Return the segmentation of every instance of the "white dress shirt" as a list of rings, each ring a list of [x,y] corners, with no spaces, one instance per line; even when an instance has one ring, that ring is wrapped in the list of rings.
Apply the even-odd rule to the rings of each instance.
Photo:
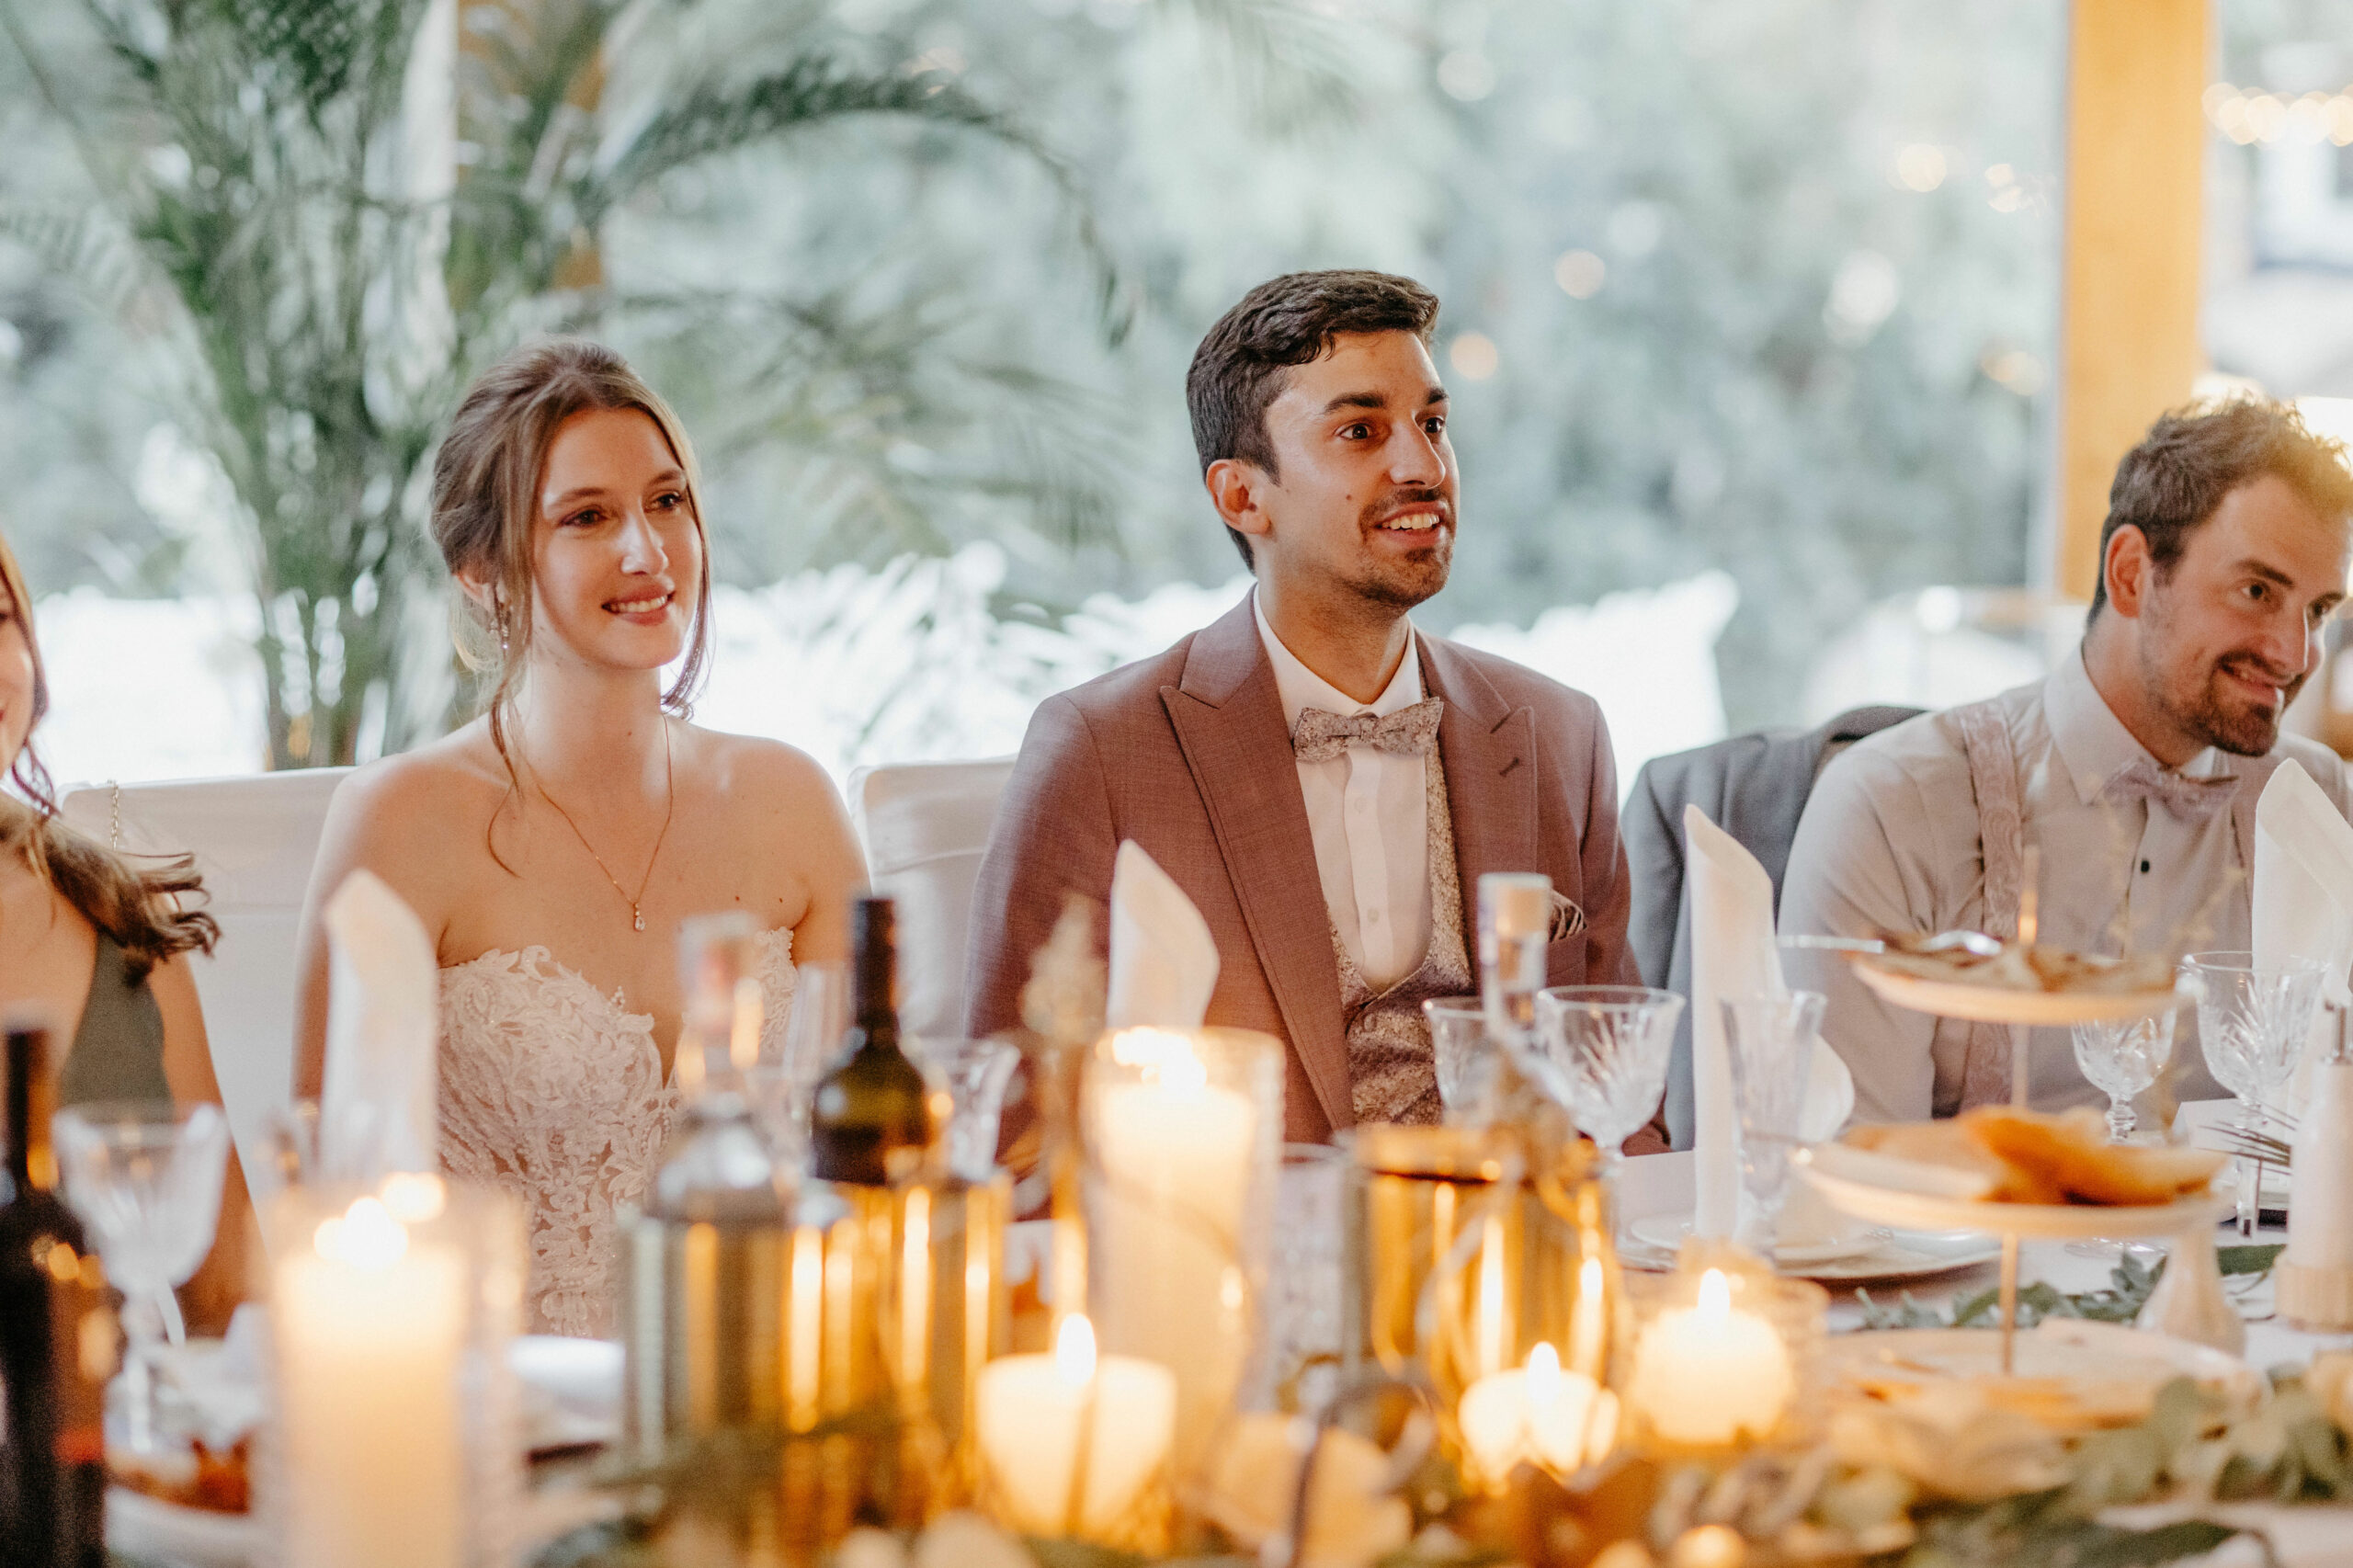
[[[1424,960],[1430,926],[1427,758],[1389,753],[1369,744],[1351,744],[1336,758],[1297,766],[1324,900],[1340,941],[1376,995],[1413,972]],[[1343,717],[1364,713],[1384,718],[1424,699],[1417,640],[1409,621],[1406,652],[1389,685],[1371,704],[1358,703],[1316,674],[1286,647],[1271,628],[1253,596],[1257,629],[1274,670],[1287,730],[1295,729],[1301,711],[1311,707]]]
[[[2230,810],[2196,822],[2154,801],[2107,797],[2109,779],[2145,753],[2096,689],[2078,653],[2066,657],[2048,678],[1998,698],[2021,775],[2024,840],[2040,845],[2040,941],[2097,954],[2180,956],[2187,951],[2250,946],[2252,868],[2244,865]],[[1938,714],[1906,722],[1856,744],[1828,765],[1809,799],[1790,851],[1779,913],[1782,932],[1856,936],[1986,927],[1978,811],[1964,749]],[[1857,1085],[1857,1119],[1870,1123],[1950,1114],[1961,1097],[1968,1027],[1887,1005],[1862,985],[1847,962],[1792,952],[1784,956],[1792,983],[1829,994],[1823,1034],[1848,1064]],[[2037,1028],[2029,1043],[2029,1098],[2040,1109],[2107,1103],[2076,1067],[2068,1029]],[[2161,1080],[2178,1099],[2221,1097],[2198,1046],[2194,1010],[2177,1014],[2172,1066]],[[2346,767],[2331,751],[2301,736],[2282,735],[2272,755],[2293,756],[2343,812],[2349,803]],[[2234,776],[2242,760],[2209,747],[2177,771],[2194,778]]]

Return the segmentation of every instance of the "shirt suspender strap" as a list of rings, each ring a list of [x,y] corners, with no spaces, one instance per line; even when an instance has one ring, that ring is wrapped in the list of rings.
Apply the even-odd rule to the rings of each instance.
[[[2017,757],[2005,713],[1995,699],[1954,708],[1947,716],[1962,743],[1978,813],[1984,876],[1983,924],[1986,933],[2007,942],[2016,937],[2022,889],[2024,833]],[[1971,1022],[1964,1054],[1961,1108],[2007,1102],[2011,1086],[2010,1040],[2007,1026]]]

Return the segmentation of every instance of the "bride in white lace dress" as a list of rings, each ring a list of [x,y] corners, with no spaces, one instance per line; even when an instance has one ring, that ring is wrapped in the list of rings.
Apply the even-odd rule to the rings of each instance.
[[[604,1335],[615,1327],[615,1207],[641,1194],[666,1138],[681,1002],[674,938],[683,917],[733,908],[751,912],[763,928],[760,971],[772,1040],[786,1026],[796,963],[843,958],[848,897],[865,873],[839,798],[820,767],[789,746],[695,728],[685,715],[709,652],[707,551],[692,451],[671,413],[609,349],[561,340],[519,351],[471,389],[446,436],[434,472],[432,530],[462,595],[465,653],[496,681],[485,715],[444,739],[360,769],[338,790],[325,827],[305,919],[297,1094],[318,1093],[324,1049],[326,960],[315,914],[350,869],[366,865],[400,892],[436,937],[442,968],[441,1158],[452,1174],[506,1185],[529,1205],[532,1254],[525,1316],[531,1332]],[[681,674],[665,691],[661,672],[685,655]]]

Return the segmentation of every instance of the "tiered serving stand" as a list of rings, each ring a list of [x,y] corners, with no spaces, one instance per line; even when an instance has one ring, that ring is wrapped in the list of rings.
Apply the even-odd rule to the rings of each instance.
[[[2029,1205],[1964,1199],[1881,1186],[1824,1169],[1816,1162],[1805,1173],[1827,1201],[1843,1211],[1873,1223],[1915,1230],[1963,1230],[1995,1233],[2001,1242],[1999,1318],[2002,1370],[2007,1375],[2014,1366],[2019,1245],[2022,1240],[2134,1240],[2175,1237],[2216,1221],[2222,1210],[2218,1200],[2206,1195],[2150,1206]],[[2028,1043],[2032,1028],[2105,1022],[2119,1023],[2162,1016],[2182,1003],[2175,989],[2115,993],[2027,991],[1921,978],[1880,968],[1863,954],[1856,960],[1858,976],[1884,1000],[1907,1009],[1962,1021],[2008,1026],[2010,1032],[2013,1106],[2027,1104]]]

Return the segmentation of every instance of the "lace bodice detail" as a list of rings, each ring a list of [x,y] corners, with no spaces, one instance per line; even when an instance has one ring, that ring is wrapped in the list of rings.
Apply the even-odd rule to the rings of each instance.
[[[454,1176],[498,1185],[518,1195],[528,1213],[530,1261],[524,1309],[526,1332],[608,1337],[615,1332],[619,1256],[614,1210],[642,1196],[664,1149],[676,1095],[662,1074],[651,1016],[628,1012],[619,992],[608,997],[539,945],[515,951],[494,950],[440,973],[439,1150],[442,1165]],[[765,996],[762,1056],[780,1056],[795,984],[789,928],[759,938],[756,972]]]

